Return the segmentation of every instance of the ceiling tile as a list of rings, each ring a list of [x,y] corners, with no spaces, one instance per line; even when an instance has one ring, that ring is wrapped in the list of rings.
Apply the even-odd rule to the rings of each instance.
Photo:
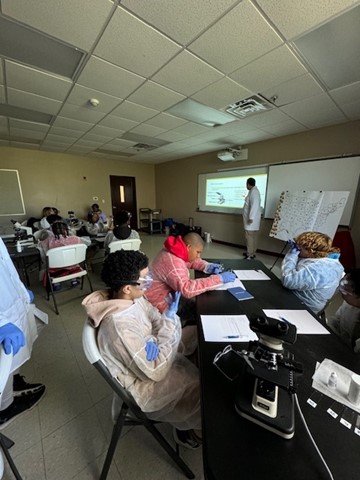
[[[128,148],[136,144],[136,142],[119,138],[108,143],[107,146],[110,145],[114,147]]]
[[[9,118],[9,124],[11,128],[15,128],[40,132],[45,133],[49,130],[50,126],[48,125],[32,122],[20,120],[19,119]]]
[[[183,100],[186,97],[182,95],[151,81],[147,81],[146,83],[141,86],[138,90],[128,97],[129,101],[151,108],[153,108],[160,111],[166,109],[175,104]]]
[[[297,121],[310,128],[317,128],[317,124],[323,126],[345,121],[346,119],[340,110],[335,105],[325,93],[320,95],[314,96],[304,100],[298,101],[280,108],[285,113]]]
[[[150,76],[162,66],[179,51],[181,47],[158,32],[120,7],[118,7],[108,26],[102,36],[94,51],[95,55],[131,71],[146,77]]]
[[[9,87],[39,95],[56,100],[63,101],[74,83],[66,79],[31,68],[11,61],[5,60],[5,66],[7,85]]]
[[[198,0],[183,0],[180,2],[172,2],[168,0],[156,0],[156,2],[149,2],[149,0],[122,0],[121,5],[126,7],[141,18],[172,38],[183,45],[189,42],[210,24],[225,13],[231,6],[238,2],[238,0],[206,0],[206,8],[203,8],[202,2]]]
[[[288,81],[264,91],[259,91],[265,98],[270,99],[276,96],[277,97],[274,102],[277,106],[281,106],[322,93],[323,91],[317,82],[308,74],[306,74]]]
[[[60,145],[55,145],[43,143],[40,148],[40,150],[45,151],[63,152],[67,151],[68,146],[59,144]]]
[[[291,119],[287,120],[287,121],[275,124],[276,125],[270,125],[270,124],[262,127],[263,130],[274,135],[278,136],[282,136],[296,133],[307,130],[307,128],[301,124]]]
[[[8,121],[6,117],[2,116],[0,116],[0,133],[1,135],[8,134]]]
[[[61,116],[90,123],[96,123],[102,119],[105,115],[105,113],[94,110],[90,108],[84,108],[74,105],[69,104],[65,104],[60,112]]]
[[[172,129],[171,131],[165,132],[158,135],[157,134],[157,138],[171,142],[174,142],[178,140],[182,140],[182,139],[186,138],[186,135],[180,133],[174,132]]]
[[[78,82],[80,84],[119,98],[125,98],[144,82],[145,78],[121,68],[94,56],[92,56],[86,64],[79,77]]]
[[[83,131],[70,129],[68,128],[62,128],[53,126],[50,131],[51,134],[62,136],[66,136],[74,138],[74,140],[82,136],[84,133]]]
[[[335,0],[331,1],[327,0],[303,0],[300,2],[295,2],[292,0],[283,0],[280,2],[277,0],[257,0],[257,2],[266,14],[288,40],[320,24],[350,7],[358,3],[358,0]]]
[[[286,45],[284,45],[267,54],[248,65],[241,68],[230,74],[230,77],[245,87],[257,93],[261,91],[289,80],[305,74],[306,72],[304,67]]]
[[[142,135],[155,136],[165,131],[165,129],[161,128],[151,125],[145,124],[147,123],[142,123],[136,127],[131,130],[131,133],[137,133]]]
[[[189,46],[189,49],[218,69],[223,72],[229,73],[265,54],[283,43],[281,39],[271,26],[266,21],[255,7],[247,0],[243,1],[203,34]]]
[[[160,114],[146,121],[146,123],[152,125],[168,130],[175,128],[187,122],[187,121],[171,115],[164,113],[160,113]]]
[[[94,134],[91,132],[89,133],[87,133],[80,139],[86,142],[93,142],[99,144],[103,144],[109,142],[113,138]]]
[[[359,81],[349,85],[332,90],[329,93],[332,98],[338,103],[344,103],[346,104],[351,102],[356,101],[360,98],[360,81]]]
[[[225,77],[220,80],[205,88],[193,95],[192,98],[197,101],[204,104],[218,109],[229,105],[237,101],[251,96],[253,92],[243,87],[234,81],[226,77]]]
[[[289,120],[289,117],[283,112],[279,109],[276,108],[263,113],[259,113],[252,115],[248,117],[249,124],[255,126],[253,127],[261,128],[267,125],[271,125]]]
[[[95,149],[107,142],[102,141],[100,142],[96,141],[96,142],[89,140],[88,140],[84,138],[80,138],[75,144],[74,142],[74,146],[83,146],[88,147],[92,149]]]
[[[198,134],[207,132],[215,127],[205,127],[192,122],[189,122],[172,130],[170,131],[182,134],[188,136],[198,135]]]
[[[68,144],[72,144],[77,140],[74,138],[65,136],[55,135],[50,133],[50,134],[47,135],[46,140],[47,143]]]
[[[62,104],[61,102],[37,95],[30,93],[10,88],[7,88],[8,100],[8,104],[35,111],[50,114],[57,114]]]
[[[0,58],[0,84],[4,84],[3,66],[2,65],[1,56]]]
[[[360,34],[355,35],[352,33],[359,29],[360,23],[360,4],[359,6],[327,23],[299,38],[294,42],[302,55],[328,89],[332,89],[356,82],[360,76]]]
[[[34,131],[26,129],[14,128],[10,128],[10,135],[21,138],[36,139],[41,140],[46,136],[46,132]]]
[[[52,36],[60,39],[85,50],[89,50],[98,36],[98,33],[104,24],[114,4],[106,0],[71,0],[71,2],[52,0],[28,0],[25,2],[21,2],[10,0],[2,0],[1,4],[3,13],[19,21],[29,25]]]
[[[172,60],[157,73],[153,78],[157,82],[181,93],[188,96],[192,94],[223,77],[224,75],[189,52],[183,51]]]
[[[360,118],[360,100],[358,100],[342,105],[342,109],[349,119],[354,120],[356,120]]]
[[[139,122],[143,122],[159,113],[159,111],[142,106],[131,102],[125,101],[118,107],[113,111],[112,110],[112,115],[118,116],[135,121]]]
[[[88,123],[77,120],[66,118],[58,115],[53,124],[53,126],[64,128],[70,128],[75,130],[79,130],[83,132],[84,132],[90,129],[93,125],[92,123]]]
[[[5,103],[5,87],[1,85],[0,86],[0,103]]]
[[[88,108],[97,112],[109,113],[113,109],[122,101],[122,99],[111,96],[96,90],[91,89],[80,85],[75,85],[73,89],[67,99],[66,104],[76,105],[84,108]],[[89,101],[91,99],[97,99],[100,103],[96,106],[92,106]]]
[[[13,141],[9,143],[12,147],[21,148],[23,148],[37,150],[41,147],[37,144],[22,142]]]
[[[124,130],[106,127],[101,125],[97,125],[88,133],[98,135],[105,137],[107,137],[112,139],[122,135],[123,132],[124,134]]]
[[[101,126],[105,126],[111,128],[120,130],[125,131],[127,131],[139,124],[139,121],[135,121],[124,118],[118,117],[114,115],[108,115],[98,124]]]

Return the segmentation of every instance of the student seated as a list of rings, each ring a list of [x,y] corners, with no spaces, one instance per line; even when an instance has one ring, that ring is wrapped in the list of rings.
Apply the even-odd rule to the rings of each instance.
[[[176,314],[179,298],[179,294],[169,298],[169,304],[161,315],[143,296],[152,279],[148,275],[148,259],[141,251],[128,251],[120,250],[109,255],[105,260],[102,272],[102,280],[110,289],[95,292],[86,297],[82,303],[94,327],[98,328],[98,344],[102,355],[112,375],[116,376],[125,389],[130,393],[140,408],[151,419],[170,423],[177,429],[174,433],[175,440],[189,448],[199,447],[192,429],[201,429],[199,376],[197,368],[184,356],[193,353],[196,347],[196,330],[192,326],[182,331],[179,318]]]
[[[91,214],[96,213],[100,219],[98,220],[104,224],[107,222],[107,218],[106,216],[99,207],[99,205],[95,203],[91,206],[91,207],[88,213],[88,217]]]
[[[192,232],[187,234],[183,237],[179,236],[169,236],[164,243],[164,247],[156,257],[151,264],[151,273],[154,280],[152,285],[146,292],[146,297],[160,312],[164,312],[168,305],[165,300],[169,293],[173,293],[178,290],[183,297],[180,304],[179,315],[184,323],[195,323],[196,319],[195,302],[190,299],[204,292],[215,289],[221,284],[234,281],[236,277],[234,273],[230,272],[222,272],[221,265],[208,263],[200,258],[204,247],[204,243],[201,237],[196,233]],[[189,269],[201,271],[212,275],[205,278],[191,279]]]
[[[99,215],[96,213],[89,213],[88,215],[86,225],[85,223],[84,228],[87,234],[91,236],[95,236],[99,234],[104,233],[108,230],[100,219]]]
[[[284,287],[291,289],[303,302],[308,307],[315,313],[317,313],[324,309],[327,303],[333,296],[343,275],[344,271],[343,267],[339,261],[339,249],[332,247],[332,241],[328,235],[318,232],[305,232],[295,238],[293,247],[287,254],[282,262],[281,280]]]
[[[110,243],[118,240],[133,239],[140,239],[139,233],[135,230],[131,229],[130,222],[131,216],[130,212],[123,210],[118,212],[115,216],[114,221],[114,226],[113,230],[109,231],[105,237],[104,246],[107,252],[109,251],[109,247]]]
[[[42,213],[42,217],[40,221],[40,229],[48,229],[50,228],[50,224],[48,223],[47,218],[50,215],[54,215],[55,212],[54,211],[52,207],[44,207]]]
[[[352,269],[340,282],[339,289],[342,295],[344,301],[335,314],[327,319],[327,324],[354,352],[359,353],[360,351],[360,269]]]

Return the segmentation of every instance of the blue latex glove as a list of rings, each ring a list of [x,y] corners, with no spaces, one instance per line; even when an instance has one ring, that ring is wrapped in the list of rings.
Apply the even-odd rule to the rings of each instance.
[[[175,292],[173,296],[170,292],[169,297],[165,299],[165,300],[168,305],[168,309],[165,313],[168,318],[175,319],[176,314],[178,309],[181,293],[179,292]]]
[[[235,281],[236,277],[237,278],[235,274],[233,272],[227,271],[220,274],[219,275],[223,283],[227,283]]]
[[[27,291],[29,295],[30,303],[34,303],[34,295],[32,291],[28,289],[27,290]]]
[[[145,351],[146,349],[146,359],[149,361],[153,361],[158,357],[160,350],[158,346],[154,341],[150,340],[146,342]]]
[[[222,272],[223,270],[223,266],[219,264],[214,263],[210,263],[207,267],[205,271],[205,273],[210,274],[218,274]]]
[[[16,355],[21,347],[25,345],[25,338],[23,333],[17,326],[12,323],[8,323],[0,328],[0,343],[3,343],[5,352],[8,356],[11,352],[14,355]]]
[[[298,254],[300,251],[300,249],[298,245],[292,240],[288,240],[289,250],[290,253],[293,254]]]

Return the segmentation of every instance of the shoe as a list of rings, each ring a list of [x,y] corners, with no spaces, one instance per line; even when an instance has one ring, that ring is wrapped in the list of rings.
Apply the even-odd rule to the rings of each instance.
[[[71,287],[74,287],[80,284],[80,281],[75,279],[73,280],[71,280]]]
[[[62,286],[60,283],[55,283],[57,284],[53,284],[53,291],[57,291],[61,290]]]
[[[40,390],[45,386],[43,384],[37,383],[31,384],[26,382],[24,376],[17,374],[13,376],[13,387],[14,397],[17,397],[25,395],[32,394]]]
[[[33,394],[29,394],[18,397],[14,397],[14,401],[9,407],[4,410],[0,411],[0,430],[4,428],[10,424],[14,420],[24,413],[30,410],[37,405],[44,395],[45,391],[45,386],[42,386],[42,388]]]
[[[247,252],[243,252],[243,255],[246,259],[248,256]]]
[[[199,448],[201,444],[200,440],[193,431],[194,430],[184,430],[184,431],[174,428],[173,431],[173,436],[176,443],[188,449],[194,450]]]
[[[248,260],[251,260],[255,258],[257,256],[255,255],[250,255],[249,256],[248,255],[246,259]]]

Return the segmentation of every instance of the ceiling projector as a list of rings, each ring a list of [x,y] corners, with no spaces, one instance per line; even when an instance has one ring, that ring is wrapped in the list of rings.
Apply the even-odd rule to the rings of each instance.
[[[240,159],[241,155],[241,147],[236,147],[238,148],[228,148],[224,150],[217,153],[217,158],[221,160],[222,161],[234,161]]]

